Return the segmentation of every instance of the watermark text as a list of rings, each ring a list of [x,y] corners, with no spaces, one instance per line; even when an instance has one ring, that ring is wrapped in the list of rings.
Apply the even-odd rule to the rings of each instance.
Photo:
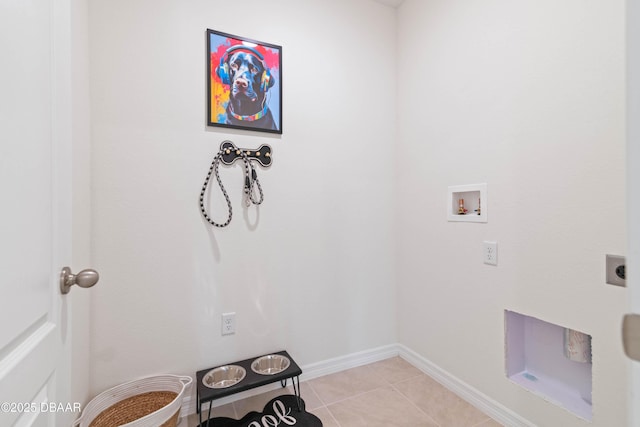
[[[47,412],[51,413],[60,412],[66,412],[81,413],[81,404],[78,402],[68,402],[64,403],[56,402],[43,402],[39,403],[31,402],[4,402],[0,404],[0,413],[42,413]]]

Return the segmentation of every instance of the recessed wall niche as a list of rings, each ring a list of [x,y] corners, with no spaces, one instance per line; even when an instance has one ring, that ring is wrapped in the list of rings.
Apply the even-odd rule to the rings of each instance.
[[[454,186],[448,186],[447,221],[462,222],[477,222],[486,223],[488,218],[487,214],[488,210],[487,187],[486,183]]]
[[[564,408],[587,421],[592,421],[592,381],[591,336],[586,334],[532,317],[505,310],[506,374],[510,380],[548,401]]]

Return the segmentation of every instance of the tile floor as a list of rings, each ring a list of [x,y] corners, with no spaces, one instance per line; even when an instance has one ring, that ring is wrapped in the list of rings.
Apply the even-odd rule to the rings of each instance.
[[[318,378],[301,383],[301,396],[305,400],[307,410],[321,419],[324,427],[497,427],[501,425],[399,357],[393,358]],[[235,402],[214,409],[216,416],[224,416],[239,419],[250,411],[262,411],[265,404],[272,398],[285,393],[281,388]],[[190,415],[186,423],[182,422],[178,427],[198,427],[197,415]]]

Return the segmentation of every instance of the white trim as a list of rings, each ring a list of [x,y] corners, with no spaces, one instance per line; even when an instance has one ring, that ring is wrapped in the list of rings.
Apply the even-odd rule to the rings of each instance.
[[[361,366],[391,358],[399,355],[399,346],[395,344],[379,347],[375,349],[363,351],[344,356],[338,357],[315,363],[302,367],[303,373],[301,379],[305,381]]]
[[[640,269],[640,220],[637,215],[640,204],[640,167],[640,41],[638,37],[640,33],[640,4],[633,0],[627,0],[626,5],[627,9],[626,36],[627,48],[626,52],[627,58],[627,83],[626,87],[627,101],[627,118],[626,122],[627,138],[626,144],[627,154],[626,162],[627,230],[627,271],[635,271]],[[628,425],[633,426],[640,425],[640,405],[637,404],[640,393],[640,363],[631,361],[630,376],[631,376],[626,398],[629,418]],[[627,280],[629,308],[631,312],[640,313],[640,280],[637,275],[631,274]]]
[[[404,345],[398,344],[399,356],[414,366],[475,407],[502,424],[514,427],[536,427],[534,424],[479,391],[441,368]]]
[[[394,357],[399,356],[492,418],[501,423],[513,427],[535,427],[535,425],[451,374],[402,344],[393,344],[330,359],[302,366],[301,381],[306,381],[331,374]],[[214,401],[214,408],[226,404],[268,391],[277,389],[280,385],[276,383],[244,392]],[[190,395],[184,399],[182,409],[182,417],[195,413],[196,407],[196,398]]]

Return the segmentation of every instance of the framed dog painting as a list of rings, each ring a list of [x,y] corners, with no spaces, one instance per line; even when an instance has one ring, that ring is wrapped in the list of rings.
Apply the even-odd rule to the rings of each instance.
[[[282,134],[282,47],[252,40],[208,29],[207,33],[208,59],[208,125]]]

